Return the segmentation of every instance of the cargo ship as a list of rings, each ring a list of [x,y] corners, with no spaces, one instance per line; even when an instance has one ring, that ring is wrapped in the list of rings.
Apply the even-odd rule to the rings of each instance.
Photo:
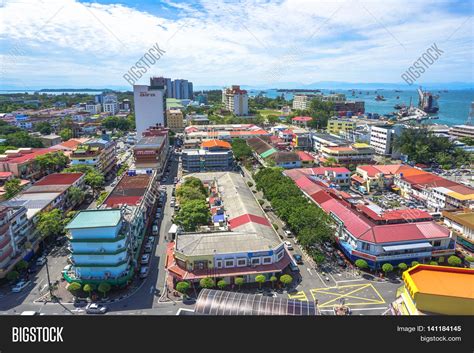
[[[421,87],[418,90],[419,98],[419,102],[418,107],[422,110],[427,113],[437,113],[439,110],[438,101],[437,103],[438,96],[435,96],[431,93],[426,91],[424,92]]]

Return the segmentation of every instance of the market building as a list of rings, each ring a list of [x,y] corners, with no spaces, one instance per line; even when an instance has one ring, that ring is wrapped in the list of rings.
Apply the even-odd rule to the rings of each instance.
[[[179,232],[174,242],[169,243],[167,257],[167,269],[175,282],[185,280],[196,282],[203,278],[208,277],[216,279],[224,279],[232,286],[235,277],[242,277],[247,282],[253,282],[256,276],[261,274],[267,277],[280,273],[284,268],[288,266],[291,260],[282,242],[240,174],[231,172],[218,172],[216,173],[198,173],[189,176],[200,178],[210,191],[209,204],[213,220],[212,225],[203,227],[197,232]]]

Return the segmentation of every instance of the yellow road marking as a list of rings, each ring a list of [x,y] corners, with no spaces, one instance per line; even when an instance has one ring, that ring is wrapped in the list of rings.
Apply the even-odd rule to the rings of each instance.
[[[349,298],[363,301],[362,303],[358,302],[352,303],[346,303],[346,305],[363,305],[380,304],[384,304],[385,301],[378,291],[375,288],[372,284],[362,284],[358,285],[349,285],[337,287],[321,288],[311,289],[310,292],[314,300],[316,301],[316,293],[332,296],[336,296],[336,297],[318,305],[320,307],[326,307],[334,305],[335,301],[345,298]],[[366,298],[354,295],[353,294],[360,291],[366,289],[371,289],[379,299]],[[356,288],[346,293],[341,293],[340,290],[344,288]],[[330,289],[336,290],[335,292],[331,292]]]
[[[304,291],[300,291],[295,294],[288,294],[289,299],[296,299],[302,301],[308,301],[308,299],[306,293]]]

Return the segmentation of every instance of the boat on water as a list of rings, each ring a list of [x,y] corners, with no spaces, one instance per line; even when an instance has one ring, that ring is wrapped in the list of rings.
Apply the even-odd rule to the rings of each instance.
[[[395,109],[399,110],[404,108],[406,106],[401,104],[397,104],[394,106],[394,110]]]
[[[437,101],[439,97],[434,95],[430,92],[426,91],[423,91],[421,87],[418,90],[419,100],[418,107],[426,113],[432,114],[433,113],[437,113],[439,110],[438,102]]]
[[[402,92],[402,90],[396,90],[393,92]]]
[[[385,97],[381,95],[377,95],[375,99],[377,101],[384,101],[387,99],[383,98]]]

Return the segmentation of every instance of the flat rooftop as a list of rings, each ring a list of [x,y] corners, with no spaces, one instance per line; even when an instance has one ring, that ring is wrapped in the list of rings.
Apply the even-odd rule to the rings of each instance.
[[[80,211],[71,221],[65,228],[68,229],[82,229],[89,228],[110,227],[114,227],[118,225],[121,219],[121,211],[116,209],[100,209],[96,210],[92,210]]]
[[[461,298],[474,299],[474,270],[472,269],[426,265],[418,265],[405,272],[406,279],[411,279],[416,287],[421,293],[435,295],[457,297]]]

